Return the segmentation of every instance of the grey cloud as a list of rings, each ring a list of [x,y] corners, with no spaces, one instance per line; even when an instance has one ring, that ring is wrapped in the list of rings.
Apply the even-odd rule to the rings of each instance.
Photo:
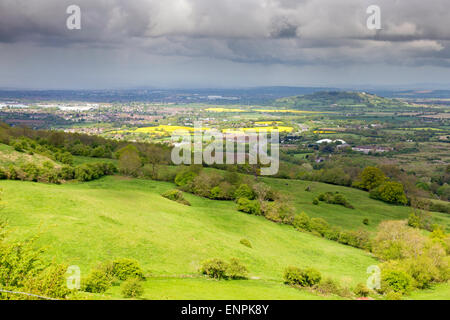
[[[89,50],[101,50],[121,57],[130,55],[134,51],[152,56],[219,60],[245,64],[341,66],[350,64],[425,65],[448,67],[450,59],[450,13],[448,0],[435,0],[431,2],[418,0],[163,0],[0,0],[0,51],[3,45],[20,45],[27,44],[30,50],[37,47],[72,48],[89,57]],[[82,10],[82,29],[76,31],[66,30],[66,7],[72,4],[78,4]],[[366,8],[374,3],[381,7],[383,30],[375,31],[366,28]]]

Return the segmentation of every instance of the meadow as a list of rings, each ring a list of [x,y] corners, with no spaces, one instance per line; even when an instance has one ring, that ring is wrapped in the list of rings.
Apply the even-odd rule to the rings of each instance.
[[[249,298],[300,299],[320,298],[310,292],[293,289],[282,284],[282,272],[287,266],[314,267],[321,271],[323,275],[345,282],[352,286],[365,281],[367,267],[378,263],[369,253],[295,230],[289,226],[277,224],[260,217],[245,214],[237,211],[233,202],[208,200],[188,194],[184,195],[193,206],[187,206],[162,198],[160,193],[175,187],[170,183],[110,176],[91,182],[54,185],[15,181],[0,181],[3,192],[2,208],[0,217],[8,221],[14,237],[23,238],[41,232],[39,244],[47,248],[46,259],[80,266],[84,274],[99,262],[119,257],[127,257],[137,259],[149,277],[145,285],[148,289],[144,298],[211,298],[226,299]],[[228,259],[236,256],[249,268],[250,281],[215,281],[199,276],[198,269],[202,260],[213,257]],[[117,288],[112,287],[103,298],[118,298]],[[252,245],[251,249],[239,243],[242,238],[248,239]]]

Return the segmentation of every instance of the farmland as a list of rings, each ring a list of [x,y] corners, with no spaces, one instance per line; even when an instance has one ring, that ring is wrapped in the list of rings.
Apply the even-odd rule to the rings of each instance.
[[[46,255],[59,261],[79,265],[83,272],[88,272],[96,263],[117,257],[132,257],[141,262],[145,271],[151,275],[148,286],[153,288],[152,283],[167,286],[162,292],[149,291],[149,297],[164,297],[164,293],[173,298],[205,297],[212,298],[232,298],[234,290],[242,290],[257,299],[267,298],[274,288],[276,298],[315,298],[306,292],[298,292],[282,285],[282,272],[287,265],[296,265],[306,267],[314,265],[325,275],[347,281],[352,285],[365,280],[367,267],[378,262],[365,252],[297,231],[289,227],[272,223],[260,217],[251,216],[238,212],[233,202],[221,202],[185,195],[193,207],[188,207],[163,199],[159,194],[173,187],[170,183],[109,177],[94,182],[69,184],[59,186],[22,182],[5,181],[0,183],[3,190],[3,208],[0,216],[8,220],[13,230],[14,236],[22,238],[43,229],[39,244],[48,247]],[[212,257],[237,257],[246,263],[254,280],[214,284],[225,289],[216,295],[210,290],[209,281],[197,275],[200,261]],[[253,249],[247,248],[239,243],[241,238],[250,239]],[[181,283],[191,283],[195,290],[191,291]],[[206,296],[200,295],[207,290]],[[114,298],[114,287],[111,293]]]
[[[259,105],[189,103],[160,105],[155,103],[103,104],[89,111],[67,109],[46,111],[54,116],[62,116],[73,124],[49,123],[46,131],[1,124],[0,129],[0,186],[2,193],[0,221],[6,221],[11,243],[39,235],[35,247],[45,248],[42,258],[49,264],[80,266],[82,277],[80,290],[64,296],[71,299],[123,299],[123,280],[106,280],[107,287],[93,289],[87,284],[94,275],[109,270],[104,266],[118,259],[131,259],[139,264],[145,278],[139,281],[142,290],[141,299],[355,299],[366,294],[358,291],[367,282],[367,267],[377,265],[388,271],[400,259],[402,271],[414,274],[407,267],[423,260],[429,264],[428,250],[439,238],[439,255],[436,265],[427,265],[426,285],[411,279],[411,288],[401,294],[403,299],[438,299],[447,295],[448,285],[445,274],[446,243],[450,229],[448,136],[450,132],[446,118],[428,118],[448,112],[445,105],[423,105],[361,93],[319,93],[281,98]],[[273,176],[261,176],[261,164],[204,164],[176,166],[171,161],[173,133],[207,133],[222,132],[224,143],[239,136],[278,132],[280,140],[279,169]],[[383,230],[393,226],[400,228],[405,236],[420,240],[412,245],[398,244],[403,250],[422,242],[428,244],[416,249],[421,253],[416,260],[407,251],[394,259],[379,250]],[[246,274],[241,277],[224,276],[227,280],[206,276],[203,267],[211,259],[230,266],[233,260]],[[286,272],[290,267],[320,273],[321,282],[307,286],[286,285]],[[383,289],[368,291],[372,299],[390,299],[389,288],[383,282]],[[14,110],[6,108],[7,120],[14,116]],[[250,150],[250,144],[243,138],[244,150]],[[205,148],[210,141],[203,138],[202,144]],[[21,112],[19,119],[26,118],[27,112]]]

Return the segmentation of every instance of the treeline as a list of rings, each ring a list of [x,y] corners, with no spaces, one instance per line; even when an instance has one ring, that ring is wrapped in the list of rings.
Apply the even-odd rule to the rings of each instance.
[[[70,180],[89,181],[97,179],[107,175],[111,175],[117,172],[117,168],[114,164],[106,162],[102,162],[83,164],[75,166],[70,166],[68,165],[57,167],[50,161],[45,161],[41,167],[33,163],[27,163],[18,167],[11,165],[6,170],[0,169],[0,179],[18,180],[39,182],[60,184],[61,182]]]
[[[170,147],[156,144],[136,143],[129,143],[110,140],[95,136],[57,131],[39,130],[34,130],[24,127],[10,127],[0,122],[0,142],[12,146],[16,151],[30,155],[38,154],[46,157],[54,161],[46,161],[41,164],[33,162],[17,165],[12,164],[6,168],[0,169],[0,178],[4,179],[34,181],[52,183],[59,183],[69,180],[88,181],[119,172],[119,168],[110,161],[100,161],[86,164],[74,165],[74,156],[84,156],[96,158],[102,158],[119,159],[120,172],[126,174],[147,176],[153,178],[157,176],[157,165],[170,163]]]

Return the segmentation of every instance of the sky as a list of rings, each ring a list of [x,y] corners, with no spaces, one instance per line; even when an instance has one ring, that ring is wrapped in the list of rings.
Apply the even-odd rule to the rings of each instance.
[[[143,87],[166,88],[282,86],[317,86],[352,87],[374,86],[450,88],[450,0],[171,0],[0,0],[0,88],[45,89],[113,89]],[[81,29],[67,29],[67,19],[71,16],[66,11],[70,5],[77,5],[81,11]],[[380,7],[381,29],[370,30],[367,26],[369,15],[366,10],[371,4]]]

